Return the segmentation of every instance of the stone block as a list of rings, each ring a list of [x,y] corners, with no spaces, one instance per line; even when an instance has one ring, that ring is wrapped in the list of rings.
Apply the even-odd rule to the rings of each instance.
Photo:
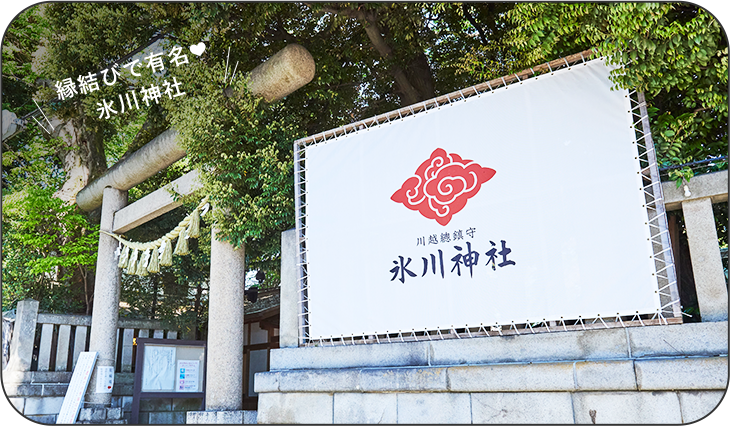
[[[80,422],[103,423],[106,419],[106,410],[103,408],[82,408],[79,410],[78,421]]]
[[[140,411],[150,412],[171,411],[172,409],[172,398],[146,398],[140,400]]]
[[[27,377],[21,381],[36,383],[53,383],[58,384],[69,383],[71,379],[73,372],[36,371],[37,372],[29,372],[25,373]],[[28,378],[29,374],[30,378]]]
[[[172,424],[185,424],[186,422],[186,413],[182,411],[177,411],[179,412],[172,412]]]
[[[121,407],[122,399],[124,397],[118,396],[113,396],[111,399],[111,408],[116,408]]]
[[[120,420],[122,419],[122,415],[123,413],[121,407],[117,407],[119,408],[108,408],[106,411],[106,419],[109,420]]]
[[[683,391],[678,393],[683,423],[690,423],[701,419],[713,412],[722,400],[725,393],[724,391]]]
[[[625,331],[620,329],[597,330],[545,333],[514,336],[502,336],[438,341],[430,342],[430,365],[446,365],[479,364],[514,362],[534,362],[628,358],[628,348]]]
[[[704,322],[659,326],[633,327],[626,328],[628,333],[631,355],[635,358],[665,356],[684,356],[693,355],[710,356],[728,353],[728,322]]]
[[[727,389],[728,365],[727,357],[704,357],[700,358],[666,359],[662,360],[636,360],[635,366],[638,390],[696,390]]]
[[[134,384],[134,373],[115,373],[114,383],[123,385]]]
[[[172,411],[196,411],[201,410],[202,400],[201,398],[174,398],[172,401]]]
[[[633,361],[589,361],[575,363],[576,390],[584,391],[625,390],[637,390]]]
[[[6,392],[8,396],[27,397],[38,397],[42,396],[43,388],[42,384],[34,384],[12,383],[4,383]]]
[[[10,398],[8,399],[4,398],[0,400],[0,416],[17,416],[19,412],[23,413],[23,408],[25,408],[25,398]],[[13,407],[14,407],[19,411],[14,411]],[[9,405],[12,404],[12,407]]]
[[[416,424],[433,424],[456,423],[460,424],[471,423],[471,406],[470,395],[467,393],[400,393],[395,395],[397,396],[397,423]]]
[[[133,397],[131,396],[122,396],[121,399],[121,406],[124,412],[125,411],[131,411],[131,407],[133,402]]]
[[[149,412],[140,412],[138,418],[139,424],[149,424]]]
[[[565,424],[573,423],[573,409],[570,393],[554,392],[529,392],[525,393],[471,393],[471,401],[472,423],[501,423],[524,424],[542,423]]]
[[[409,343],[399,343],[341,346],[331,346],[288,348],[275,349],[271,351],[270,365],[272,370],[345,368],[372,367],[419,366],[428,366],[428,342],[411,342]]]
[[[260,393],[259,397],[257,419],[258,423],[283,423],[287,424],[298,423],[321,423],[331,424],[333,421],[333,394],[329,393]]]
[[[544,391],[573,391],[575,387],[573,369],[573,363],[538,363],[534,364],[504,364],[485,366],[472,366],[452,367],[448,368],[449,390],[460,392],[495,392]]]
[[[298,319],[299,305],[297,253],[296,229],[291,229],[281,233],[281,270],[280,301],[280,329],[279,343],[282,348],[298,346],[298,331],[299,323]]]
[[[394,393],[334,393],[334,423],[339,424],[388,423],[392,424],[397,422],[397,395]]]
[[[133,394],[134,386],[135,385],[129,384],[119,384],[115,383],[113,388],[112,391],[112,395],[115,396],[128,396]]]
[[[573,396],[573,402],[575,423],[601,424],[612,423],[634,424],[639,423],[681,423],[681,415],[678,396],[673,392],[575,392]]]
[[[243,424],[257,424],[257,411],[255,410],[244,410],[244,415]]]
[[[397,391],[404,392],[447,392],[447,370],[444,368],[392,368],[390,369],[362,369],[360,375],[360,384],[359,389],[351,389],[354,391],[361,390],[364,392],[376,392],[380,391],[393,392]]]
[[[68,388],[68,384],[42,384],[42,394],[45,398],[45,396],[65,396]]]
[[[25,415],[42,415],[51,414],[55,415],[59,413],[64,397],[30,397],[26,398],[24,412]]]
[[[149,424],[172,424],[173,418],[172,412],[149,412],[149,421],[148,419]]]
[[[258,393],[267,392],[279,392],[279,381],[281,374],[280,372],[259,372],[254,375],[254,391]]]
[[[39,302],[31,299],[27,299],[18,302],[16,308],[16,318],[10,345],[9,350],[9,359],[6,367],[8,371],[29,371],[32,361]]]
[[[278,372],[279,378],[279,390],[282,392],[330,392],[341,391],[345,392],[355,390],[359,388],[359,375],[360,371],[356,369],[351,369],[347,370],[306,370]]]
[[[239,411],[190,411],[186,413],[186,424],[242,424],[244,420],[244,411],[237,410]]]

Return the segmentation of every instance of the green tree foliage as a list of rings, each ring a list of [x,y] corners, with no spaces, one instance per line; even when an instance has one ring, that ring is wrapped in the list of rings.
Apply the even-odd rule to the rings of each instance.
[[[88,223],[86,215],[82,214],[75,205],[68,205],[53,195],[54,190],[30,187],[3,197],[3,239],[2,244],[3,256],[2,271],[3,293],[3,309],[8,308],[24,298],[32,298],[40,301],[40,308],[47,311],[72,312],[83,312],[91,301],[92,291],[89,275],[96,261],[96,245],[98,241],[98,227]],[[73,282],[80,282],[82,286],[74,286]],[[71,280],[75,275],[79,280]]]
[[[204,191],[184,201],[186,206],[129,232],[127,237],[137,241],[155,240],[169,230],[205,193],[217,208],[203,218],[208,227],[215,220],[222,238],[238,246],[245,244],[249,269],[266,269],[269,283],[276,280],[279,258],[280,232],[294,226],[292,144],[294,140],[590,48],[626,66],[614,76],[617,86],[637,88],[647,94],[657,150],[663,166],[716,156],[727,151],[727,41],[718,23],[704,10],[686,3],[624,3],[606,4],[552,3],[50,3],[29,9],[12,24],[3,48],[3,108],[22,113],[32,110],[34,98],[67,123],[73,131],[48,139],[34,126],[3,145],[3,196],[25,193],[29,186],[58,190],[83,169],[82,179],[93,179],[118,160],[125,158],[169,127],[177,128],[188,153],[186,158],[129,191],[130,203],[195,168],[203,172]],[[124,278],[123,299],[128,303],[128,315],[153,316],[193,315],[199,325],[209,265],[207,244],[202,238],[190,257],[182,257],[158,276]],[[178,68],[165,59],[165,75],[155,76],[148,72],[133,79],[124,71],[117,85],[70,100],[56,100],[55,81],[105,69],[153,41],[160,39],[147,53],[182,46],[191,61]],[[269,105],[245,91],[245,74],[292,42],[309,50],[317,65],[314,81],[281,100]],[[186,95],[100,120],[96,103],[176,77]],[[3,227],[3,238],[16,240],[21,230],[14,221]],[[207,48],[199,58],[186,49],[202,40]],[[27,55],[43,46],[45,54]],[[237,64],[237,78],[232,79],[233,64]]]

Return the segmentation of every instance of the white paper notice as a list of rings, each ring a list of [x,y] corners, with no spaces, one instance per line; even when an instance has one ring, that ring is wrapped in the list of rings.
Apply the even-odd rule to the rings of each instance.
[[[142,390],[147,392],[156,391],[173,390],[175,383],[175,363],[176,347],[154,346],[150,345],[145,347],[142,381]]]
[[[177,381],[176,392],[198,392],[199,366],[199,360],[178,360],[177,367]]]
[[[97,370],[96,393],[112,393],[113,386],[114,382],[114,367],[108,366],[98,366]]]

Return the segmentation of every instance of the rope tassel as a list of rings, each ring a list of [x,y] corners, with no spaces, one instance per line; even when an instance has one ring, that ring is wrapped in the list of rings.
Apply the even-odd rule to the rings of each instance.
[[[163,245],[161,257],[159,262],[160,266],[172,266],[172,248],[170,240],[165,239],[162,243]]]
[[[158,273],[160,270],[159,263],[159,259],[161,255],[158,248],[154,247],[151,251],[150,260],[147,269],[149,273]]]
[[[189,253],[188,243],[185,230],[182,230],[178,238],[177,244],[175,249],[174,254],[179,255],[188,255]]]
[[[125,272],[130,275],[134,275],[136,274],[137,264],[139,254],[137,249],[134,249],[130,258],[128,264],[127,268]]]
[[[199,210],[197,207],[193,212],[188,230],[187,235],[192,238],[198,238],[200,234],[200,215]]]
[[[119,268],[125,268],[127,267],[130,251],[130,247],[126,245],[125,244],[121,254],[118,265]]]
[[[137,267],[137,275],[142,276],[148,276],[147,265],[150,255],[150,250],[148,250],[144,252],[144,253],[141,257]]]

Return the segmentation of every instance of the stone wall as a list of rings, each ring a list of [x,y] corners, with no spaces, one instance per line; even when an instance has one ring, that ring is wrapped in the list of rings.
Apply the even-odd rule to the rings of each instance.
[[[728,322],[715,322],[548,333],[529,335],[351,346],[284,348],[272,351],[270,372],[256,374],[255,389],[259,394],[258,423],[566,423],[689,423],[705,416],[719,403],[727,386]]]
[[[72,373],[62,372],[44,372],[31,371],[27,372],[3,372],[3,384],[12,404],[26,416],[43,423],[55,423],[62,404]],[[145,424],[185,424],[185,411],[200,410],[201,400],[194,398],[157,398],[140,400],[139,422]],[[134,375],[130,373],[116,373],[114,377],[114,387],[112,391],[111,409],[120,409],[122,421],[129,422],[132,406],[132,392],[134,388]],[[0,426],[18,426],[28,424],[10,405],[4,397],[0,402]],[[94,419],[85,419],[80,412],[78,422],[86,421],[94,423]]]

